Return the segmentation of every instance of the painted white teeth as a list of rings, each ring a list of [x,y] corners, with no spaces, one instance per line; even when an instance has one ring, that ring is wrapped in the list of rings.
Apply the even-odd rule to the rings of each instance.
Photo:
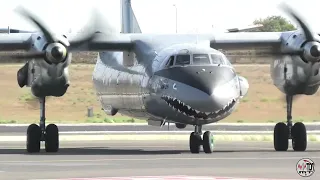
[[[223,108],[214,112],[201,112],[192,108],[191,106],[185,104],[185,103],[174,97],[169,97],[171,96],[163,95],[165,96],[161,96],[169,100],[171,100],[169,101],[166,101],[167,104],[176,111],[187,116],[191,116],[192,115],[188,115],[187,112],[182,111],[184,110],[180,110],[181,108],[180,109],[175,107],[174,106],[171,101],[172,101],[178,100],[177,101],[179,104],[180,107],[181,105],[185,107],[189,110],[191,111],[195,111],[197,114],[202,113],[206,115],[207,116],[215,116],[213,117],[217,118],[227,113],[226,109],[231,105],[237,101],[235,99],[231,99]],[[198,118],[201,119],[205,119],[203,118]]]

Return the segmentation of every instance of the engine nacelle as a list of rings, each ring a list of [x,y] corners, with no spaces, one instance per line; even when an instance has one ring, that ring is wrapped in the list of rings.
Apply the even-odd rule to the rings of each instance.
[[[28,84],[28,74],[29,66],[29,62],[27,62],[24,66],[19,69],[17,73],[17,80],[18,84],[21,88]]]
[[[187,125],[186,124],[176,123],[175,122],[175,126],[179,129],[184,129]]]
[[[249,85],[248,80],[245,78],[241,76],[237,77],[239,78],[240,92],[240,96],[243,97],[248,93]]]

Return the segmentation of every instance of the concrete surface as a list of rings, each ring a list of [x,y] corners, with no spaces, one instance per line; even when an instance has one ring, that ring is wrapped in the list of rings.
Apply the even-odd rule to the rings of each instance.
[[[60,152],[51,154],[43,152],[36,154],[25,154],[25,146],[24,142],[0,142],[0,179],[13,180],[67,178],[83,178],[121,176],[151,176],[178,175],[201,176],[220,176],[224,177],[261,178],[307,179],[299,176],[296,171],[296,164],[302,158],[311,158],[315,163],[315,172],[311,179],[319,179],[320,175],[316,166],[320,161],[320,144],[310,143],[306,152],[293,152],[290,147],[288,152],[274,152],[272,142],[217,142],[215,145],[215,151],[211,154],[206,154],[202,152],[199,154],[190,154],[188,147],[188,141],[177,141],[171,140],[169,141],[95,141],[61,142],[61,147]]]
[[[189,132],[194,130],[194,126],[188,126],[184,129],[177,129],[174,124],[171,123],[169,127],[166,125],[161,128],[154,126],[149,126],[144,123],[133,123],[131,124],[71,124],[57,124],[61,133],[66,133],[66,132],[70,133],[75,132],[75,133],[82,132],[90,133],[99,132],[112,133],[119,132],[117,133],[126,132],[132,132],[141,133],[149,131],[149,132],[160,133],[161,131],[180,132]],[[264,124],[256,123],[215,123],[203,126],[204,131],[208,130],[226,133],[225,132],[253,132],[255,133],[259,131],[266,131],[273,132],[275,123],[262,123]],[[12,134],[14,135],[25,134],[29,124],[2,124],[0,127],[0,134]],[[306,127],[308,131],[320,131],[320,123],[305,123]]]
[[[147,134],[149,133],[143,134],[128,133],[123,132],[122,134],[103,134],[105,133],[99,134],[100,133],[92,134],[86,134],[82,132],[78,132],[77,134],[66,134],[60,133],[59,137],[60,141],[104,141],[108,140],[117,141],[129,140],[134,141],[147,141],[154,140],[152,141],[163,140],[174,140],[176,141],[181,140],[185,140],[185,141],[189,140],[189,134],[177,134],[170,132],[165,133],[167,134]],[[215,141],[267,141],[273,141],[273,133],[265,134],[235,134],[231,133],[231,134],[225,133],[227,134],[217,134],[213,131],[213,136]],[[3,133],[5,134],[0,134],[0,142],[26,142],[26,135],[17,135],[7,134]],[[316,133],[309,132],[307,138],[308,141],[316,142],[320,142],[320,135]]]

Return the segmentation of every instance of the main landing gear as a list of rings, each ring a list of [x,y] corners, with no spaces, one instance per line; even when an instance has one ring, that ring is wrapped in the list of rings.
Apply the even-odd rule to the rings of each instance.
[[[193,131],[190,135],[189,144],[191,154],[192,153],[199,153],[200,151],[200,146],[202,145],[205,153],[212,153],[213,151],[213,139],[212,135],[210,131],[206,131],[203,135],[203,138],[201,137],[202,133],[202,125],[196,125],[195,128],[194,133]]]
[[[288,139],[292,139],[292,146],[294,151],[305,151],[307,146],[307,135],[306,128],[304,124],[300,122],[298,122],[293,125],[292,124],[292,110],[293,96],[288,95],[286,96],[287,108],[287,126],[286,124],[281,122],[277,123],[274,129],[274,147],[276,151],[287,151],[288,147]]]
[[[49,124],[46,128],[45,123],[45,97],[41,97],[40,99],[39,97],[40,107],[40,125],[34,124],[29,125],[28,129],[27,130],[27,139],[26,146],[27,152],[31,153],[35,153],[40,152],[40,143],[41,141],[45,141],[45,148],[46,152],[57,152],[59,148],[59,134],[58,127],[54,124]]]

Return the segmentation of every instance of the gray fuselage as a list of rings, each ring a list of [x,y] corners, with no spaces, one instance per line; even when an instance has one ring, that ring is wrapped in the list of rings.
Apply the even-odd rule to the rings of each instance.
[[[223,54],[221,56],[225,62],[221,64],[214,63],[208,64],[193,64],[182,66],[173,66],[168,68],[166,64],[172,55],[188,52],[193,58],[192,54],[212,54],[221,52],[214,49],[201,37],[181,36],[182,41],[166,36],[154,36],[154,39],[145,39],[136,44],[140,46],[136,52],[137,61],[135,65],[131,67],[126,67],[122,66],[123,60],[122,52],[100,52],[95,69],[93,73],[93,81],[103,107],[107,113],[108,109],[117,109],[123,114],[142,119],[165,120],[188,124],[205,124],[218,121],[226,117],[232,113],[239,101],[239,98],[247,94],[249,86],[246,79],[236,74],[233,67]],[[274,84],[281,92],[291,95],[301,94],[312,95],[316,93],[319,87],[320,81],[319,69],[320,63],[312,63],[304,60],[299,56],[284,56],[275,58],[270,63],[270,74]],[[282,33],[287,42],[285,46],[298,47],[304,42],[304,37],[300,31]],[[221,89],[222,95],[217,96],[214,94],[220,91],[214,89]]]
[[[249,87],[246,79],[237,75],[234,69],[226,57],[220,52],[211,48],[202,46],[198,44],[175,44],[157,51],[145,51],[142,57],[149,57],[150,59],[138,62],[133,66],[129,68],[122,66],[123,56],[123,52],[100,52],[93,74],[93,80],[98,96],[105,111],[110,111],[116,109],[122,114],[136,118],[154,120],[164,120],[185,124],[206,124],[218,121],[230,115],[234,110],[240,98],[247,93]],[[183,58],[190,56],[190,63],[183,64]],[[171,58],[175,59],[170,65]]]

